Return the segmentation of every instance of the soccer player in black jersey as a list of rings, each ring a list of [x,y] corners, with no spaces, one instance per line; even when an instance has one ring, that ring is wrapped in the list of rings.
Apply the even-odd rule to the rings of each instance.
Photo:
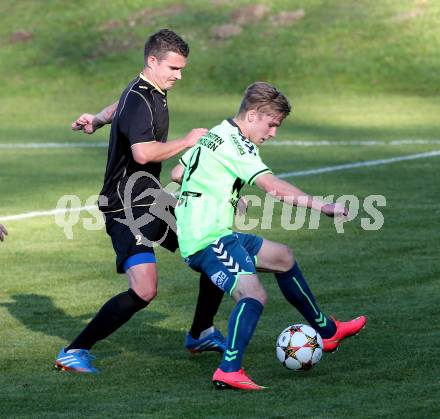
[[[129,289],[106,302],[97,314],[69,346],[61,349],[54,364],[60,370],[92,373],[98,372],[93,365],[90,350],[97,341],[104,339],[128,321],[135,313],[144,308],[155,298],[157,290],[157,271],[153,243],[157,243],[173,252],[177,249],[177,240],[172,225],[174,218],[169,209],[172,204],[161,190],[159,180],[162,162],[193,146],[207,130],[203,128],[192,129],[185,137],[167,143],[168,123],[167,91],[182,77],[181,71],[186,65],[190,47],[175,32],[164,29],[150,36],[145,45],[144,57],[145,63],[144,69],[126,88],[118,101],[96,116],[84,114],[74,123],[74,127],[90,133],[112,119],[107,165],[103,186],[99,200],[99,207],[104,215],[107,232],[111,238],[116,255],[116,268],[118,273],[125,273],[128,277]],[[186,347],[193,352],[205,350],[224,351],[224,338],[218,330],[213,327],[212,321],[222,297],[209,280],[201,278],[199,296],[193,326],[187,336]]]

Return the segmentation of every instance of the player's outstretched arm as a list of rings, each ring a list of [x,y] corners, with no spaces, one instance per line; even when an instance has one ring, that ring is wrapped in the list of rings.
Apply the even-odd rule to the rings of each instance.
[[[134,160],[139,164],[145,164],[149,162],[160,162],[169,159],[185,149],[193,147],[203,135],[205,135],[208,130],[205,128],[196,128],[189,132],[184,138],[164,143],[154,141],[152,142],[143,142],[134,144],[131,148]]]
[[[104,108],[102,111],[95,115],[86,113],[83,114],[72,123],[72,130],[82,130],[84,133],[91,134],[103,126],[112,122],[115,113],[117,108],[118,102],[116,102]]]
[[[5,225],[0,224],[0,241],[3,241],[6,235],[8,235],[8,233],[5,227],[3,226]]]
[[[321,212],[330,217],[347,216],[349,211],[340,203],[332,204],[325,203],[325,202],[304,192],[295,186],[271,174],[264,174],[257,177],[255,184],[267,193],[293,206],[307,207]]]

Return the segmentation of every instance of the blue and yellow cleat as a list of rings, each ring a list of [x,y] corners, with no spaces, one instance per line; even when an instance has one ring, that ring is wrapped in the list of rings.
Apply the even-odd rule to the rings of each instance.
[[[194,339],[188,331],[185,342],[185,348],[193,354],[201,353],[207,351],[214,351],[222,353],[226,350],[226,339],[218,329],[213,328],[212,332],[202,338]]]
[[[100,371],[92,365],[92,360],[96,359],[88,350],[82,349],[76,349],[70,350],[66,352],[64,347],[62,348],[59,353],[55,362],[54,367],[59,370],[65,371],[87,373],[97,373]]]

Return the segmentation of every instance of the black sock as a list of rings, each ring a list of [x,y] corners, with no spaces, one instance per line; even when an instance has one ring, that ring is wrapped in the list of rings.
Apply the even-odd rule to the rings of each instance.
[[[105,338],[115,331],[125,323],[137,312],[147,306],[148,303],[142,299],[130,288],[127,291],[115,296],[106,302],[97,314],[70,345],[66,349],[66,351],[72,349],[85,349],[89,350],[96,342]]]
[[[214,284],[206,274],[202,273],[200,277],[199,293],[193,321],[190,331],[191,336],[196,339],[198,339],[202,331],[206,330],[213,325],[215,316],[222,300],[224,292]]]

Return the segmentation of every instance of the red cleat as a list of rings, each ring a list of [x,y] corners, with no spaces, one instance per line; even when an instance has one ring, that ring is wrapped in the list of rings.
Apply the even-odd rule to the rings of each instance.
[[[341,341],[346,338],[358,334],[365,325],[368,319],[364,316],[360,316],[350,321],[342,322],[334,319],[336,326],[336,332],[332,338],[323,339],[323,348],[324,352],[335,352],[338,348]]]
[[[229,389],[252,390],[261,390],[267,387],[260,386],[253,382],[246,374],[243,369],[235,372],[225,372],[218,368],[215,372],[213,376],[212,381],[216,389],[220,390]]]

